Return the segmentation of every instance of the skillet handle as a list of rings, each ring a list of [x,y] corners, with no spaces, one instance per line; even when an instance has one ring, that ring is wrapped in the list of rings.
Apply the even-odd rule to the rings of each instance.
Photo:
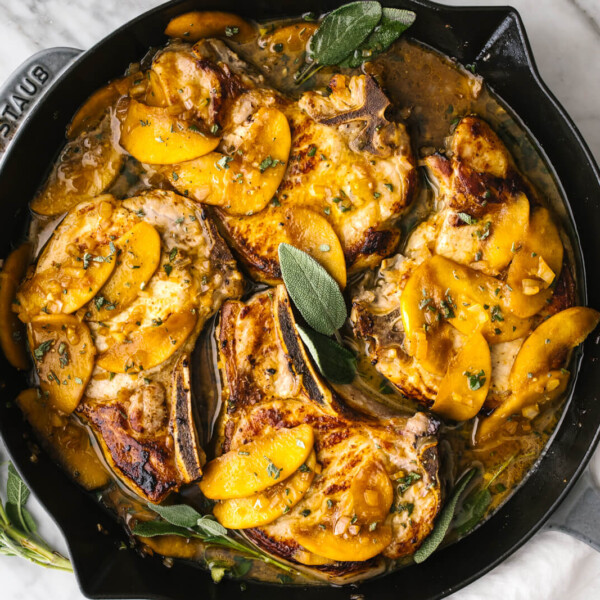
[[[600,552],[600,491],[594,481],[589,466],[583,473],[570,492],[545,525],[545,529],[562,531],[586,543],[596,550]]]
[[[26,119],[31,110],[46,92],[61,73],[82,51],[77,49],[64,47],[57,47],[40,51],[29,58],[16,69],[0,89],[0,159],[5,153],[19,127]]]

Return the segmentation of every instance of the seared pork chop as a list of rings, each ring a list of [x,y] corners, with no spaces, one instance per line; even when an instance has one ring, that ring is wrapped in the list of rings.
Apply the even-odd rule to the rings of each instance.
[[[175,54],[198,56],[196,71],[179,69],[176,73],[178,79],[170,87],[201,92],[209,62],[217,63],[220,75],[220,88],[227,88],[226,102],[219,96],[219,116],[223,134],[219,151],[231,159],[241,154],[240,145],[259,109],[273,106],[286,116],[291,132],[291,148],[283,177],[270,203],[258,212],[249,206],[247,214],[236,209],[236,215],[221,206],[216,213],[231,244],[256,277],[269,283],[281,280],[276,248],[282,242],[298,244],[304,224],[293,222],[300,217],[294,211],[299,207],[305,207],[330,224],[341,243],[348,269],[352,271],[376,265],[396,248],[400,236],[395,224],[412,198],[416,180],[415,164],[408,135],[403,124],[389,121],[384,117],[389,101],[373,77],[364,75],[351,77],[336,74],[329,84],[331,92],[328,96],[308,91],[297,102],[264,85],[262,77],[258,75],[218,41],[205,40],[193,47],[161,54],[154,62],[175,61]],[[183,170],[169,169],[164,172],[178,190],[201,202],[208,202],[209,184],[194,185],[194,177],[187,177],[188,167],[183,163]],[[237,173],[235,163],[223,162],[223,170],[230,170],[234,176],[228,193],[234,196],[245,193],[243,172]],[[266,155],[256,159],[265,178],[278,162]],[[225,76],[236,84],[223,85]],[[267,146],[262,139],[257,142]]]
[[[354,290],[352,318],[355,333],[365,342],[365,349],[373,365],[404,393],[429,405],[435,400],[449,362],[474,332],[481,331],[489,345],[491,356],[491,388],[485,405],[492,409],[509,394],[508,374],[523,341],[544,316],[574,302],[569,268],[562,268],[563,247],[558,230],[549,212],[539,205],[535,192],[518,170],[508,150],[488,124],[477,116],[462,118],[453,133],[446,156],[435,154],[426,159],[430,177],[437,186],[434,212],[413,231],[403,253],[384,261],[379,272],[368,272]],[[415,333],[424,341],[419,350],[407,337],[407,322],[416,316],[423,321],[421,332]],[[423,281],[411,306],[401,298],[412,276]],[[436,353],[438,369],[432,366],[431,353]]]
[[[222,408],[216,431],[216,453],[220,455],[280,429],[309,424],[314,430],[317,465],[311,486],[298,504],[271,523],[245,531],[246,535],[265,550],[301,564],[312,565],[328,577],[348,578],[378,567],[377,554],[395,558],[411,555],[430,532],[440,505],[440,487],[438,478],[437,423],[422,412],[412,416],[382,415],[380,406],[375,412],[352,408],[316,371],[299,338],[288,296],[283,286],[257,294],[247,302],[229,301],[222,308],[217,336],[223,385]]]
[[[244,285],[230,253],[205,211],[198,210],[198,204],[170,192],[155,190],[123,201],[122,208],[154,227],[160,235],[161,247],[160,265],[134,301],[122,310],[117,306],[99,320],[96,311],[85,309],[83,317],[88,319],[99,355],[92,377],[77,412],[91,426],[110,466],[125,485],[152,502],[158,502],[181,485],[199,479],[205,455],[197,442],[192,405],[189,355],[206,320],[218,309],[225,298],[239,295]],[[160,351],[163,335],[176,350],[156,365],[153,355]],[[122,355],[125,365],[120,369],[118,361]]]

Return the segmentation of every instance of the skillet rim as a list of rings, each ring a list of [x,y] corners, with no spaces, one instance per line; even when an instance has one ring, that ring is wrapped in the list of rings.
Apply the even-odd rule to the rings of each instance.
[[[411,8],[418,11],[419,7],[442,13],[458,14],[481,13],[504,15],[504,20],[510,19],[516,28],[527,70],[532,79],[532,83],[536,86],[568,129],[574,143],[583,154],[586,160],[585,169],[592,174],[597,187],[600,181],[600,174],[591,152],[567,113],[547,87],[538,72],[524,28],[517,11],[510,7],[446,6],[424,0],[396,0],[385,4]],[[120,35],[159,15],[159,20],[166,22],[171,17],[193,7],[199,9],[198,3],[187,0],[176,0],[156,7],[140,15],[114,31],[76,59],[49,88],[44,98],[27,116],[19,128],[8,150],[0,163],[1,170],[28,128],[35,114],[40,112],[51,93],[56,93],[68,77],[79,69],[84,62],[106,48],[106,44]],[[98,590],[103,580],[87,575],[87,580],[82,573],[90,570],[83,567],[78,545],[82,541],[72,534],[72,528],[60,517],[56,515],[56,507],[50,508],[48,500],[48,490],[42,491],[41,486],[30,484],[31,480],[40,479],[34,476],[32,466],[24,457],[14,461],[35,494],[62,531],[67,541],[81,589],[90,597],[99,598],[136,598],[141,596],[136,590],[148,587],[143,585],[139,588],[127,586],[115,589]],[[397,580],[401,574],[406,574],[411,568],[417,576],[427,574],[435,563],[439,563],[442,556],[448,555],[448,550],[459,548],[458,544],[464,547],[465,543],[481,537],[482,530],[489,529],[488,524],[500,517],[505,508],[512,504],[516,496],[524,491],[534,473],[542,470],[542,464],[551,451],[558,433],[564,427],[574,403],[573,400],[574,390],[581,376],[582,359],[581,355],[577,363],[577,375],[573,380],[571,391],[560,420],[544,451],[519,488],[500,510],[475,531],[459,542],[441,550],[428,561],[426,571],[423,566],[412,566],[384,579],[375,579],[361,585],[361,591],[369,587],[382,593],[381,582],[389,591],[392,578]],[[587,443],[581,459],[577,458],[577,464],[553,501],[527,530],[518,536],[518,540],[511,544],[494,559],[454,584],[446,584],[445,588],[427,595],[418,597],[439,598],[466,585],[493,568],[524,543],[538,530],[567,494],[588,462],[600,436],[600,432],[597,427],[599,420],[591,437],[591,443]],[[16,441],[14,436],[2,431],[12,458],[16,456]],[[223,582],[219,588],[227,597],[236,590],[236,582]],[[168,595],[143,591],[145,597],[166,600],[183,596]],[[266,592],[267,588],[278,589],[264,584],[254,584],[247,582],[251,590]],[[62,478],[82,496],[82,491],[62,474]],[[585,288],[587,281],[583,276],[582,281],[582,299],[586,300],[587,294]],[[567,199],[566,203],[572,220],[575,207]],[[118,538],[123,539],[123,532],[119,524],[118,531],[110,531]],[[337,588],[319,588],[326,591],[328,598],[333,596],[333,591]],[[257,0],[257,12],[264,12],[261,0]],[[328,8],[344,3],[327,1]],[[302,587],[286,588],[288,592],[294,589],[304,594]],[[200,572],[196,571],[196,584],[202,579]],[[578,234],[576,238],[581,253],[581,241]],[[534,141],[540,146],[538,137],[533,134]],[[4,418],[1,420],[0,427],[5,430]],[[157,560],[144,559],[148,565]],[[318,592],[311,594],[315,597],[323,595]],[[286,14],[299,14],[295,10]],[[102,570],[111,566],[104,564]],[[247,11],[235,10],[242,14]],[[553,161],[549,161],[551,165],[556,166]],[[0,171],[0,182],[3,175]],[[281,14],[287,10],[280,10]],[[104,519],[102,525],[106,527]]]

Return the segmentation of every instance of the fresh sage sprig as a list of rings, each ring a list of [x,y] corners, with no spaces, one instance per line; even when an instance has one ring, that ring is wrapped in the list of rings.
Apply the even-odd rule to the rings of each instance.
[[[296,75],[296,83],[300,84],[308,79],[325,66],[357,67],[364,62],[373,58],[385,50],[415,21],[416,15],[413,11],[391,8],[382,8],[379,2],[365,1],[346,4],[329,13],[323,20],[307,44],[306,64]]]
[[[305,346],[315,361],[320,371],[327,379],[333,383],[342,384],[347,384],[352,382],[354,378],[356,369],[356,359],[353,353],[330,338],[322,335],[308,328],[298,324],[297,326],[299,334]]]
[[[132,534],[144,537],[152,537],[166,535],[174,535],[190,539],[198,539],[208,544],[228,548],[239,552],[245,556],[260,560],[290,574],[297,573],[293,568],[277,560],[255,548],[238,541],[228,536],[228,531],[214,517],[207,515],[202,515],[190,506],[181,504],[168,506],[149,504],[149,508],[160,516],[164,520],[144,521],[139,521],[132,530]],[[223,576],[225,566],[219,564],[215,569],[214,574],[211,566],[211,574],[218,579]]]
[[[454,523],[454,529],[458,535],[464,535],[473,529],[483,518],[492,502],[492,495],[490,491],[491,486],[505,469],[513,462],[517,455],[516,454],[511,456],[494,471],[491,477],[486,484],[475,489],[464,501],[461,512],[457,514]]]
[[[475,466],[467,472],[460,480],[453,491],[452,495],[440,513],[435,523],[432,533],[428,536],[420,547],[415,553],[413,557],[416,563],[423,563],[436,550],[443,541],[453,519],[457,504],[464,491],[478,470]]]
[[[344,298],[337,283],[321,265],[308,254],[291,245],[283,243],[278,248],[280,267],[284,283],[294,304],[310,328],[298,324],[298,332],[307,350],[314,360],[322,375],[333,383],[350,383],[354,378],[356,370],[355,357],[351,352],[329,337],[337,333],[344,323],[348,315]]]
[[[333,335],[344,323],[347,317],[346,305],[338,284],[320,264],[308,254],[293,246],[282,242],[278,248],[279,263],[284,283],[294,303],[310,327],[324,335]]]
[[[49,568],[66,571],[73,571],[69,560],[49,547],[36,533],[37,527],[32,516],[26,507],[30,492],[26,485],[20,477],[13,465],[9,463],[8,467],[7,490],[7,501],[3,506],[0,498],[0,554],[24,558],[36,564]]]

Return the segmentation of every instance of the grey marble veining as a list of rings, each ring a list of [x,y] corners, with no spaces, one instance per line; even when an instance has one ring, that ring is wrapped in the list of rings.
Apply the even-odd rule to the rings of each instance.
[[[596,158],[600,157],[600,0],[511,0],[523,17],[541,75],[582,131]],[[124,22],[162,2],[155,0],[0,0],[0,83],[25,59],[36,51],[53,46],[69,46],[86,49]],[[600,556],[582,543],[554,531],[537,535],[513,556],[482,579],[452,596],[452,600],[583,600],[600,597]],[[0,556],[0,600],[75,600],[82,598],[72,574],[40,569],[24,561]],[[41,525],[41,533],[63,552],[67,549],[60,533],[33,498],[30,507]],[[447,4],[506,5],[508,0],[446,0]],[[594,458],[594,472],[600,482],[600,454]],[[0,493],[4,494],[4,469],[0,468]],[[6,457],[0,441],[0,461]],[[197,596],[197,590],[190,590],[190,598]]]

